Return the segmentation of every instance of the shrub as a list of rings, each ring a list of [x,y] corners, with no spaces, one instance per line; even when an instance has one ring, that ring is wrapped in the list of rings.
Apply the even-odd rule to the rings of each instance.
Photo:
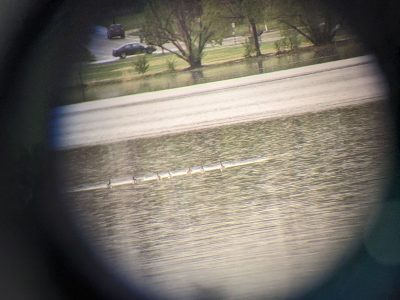
[[[223,45],[223,38],[218,38],[220,39],[215,39],[214,42],[220,45]]]
[[[298,33],[296,31],[289,29],[287,29],[283,31],[284,37],[284,43],[286,47],[287,48],[291,50],[296,50],[300,47],[301,41],[302,40],[298,37]]]
[[[298,34],[297,32],[293,30],[288,29],[284,31],[283,34],[285,38],[285,43],[287,48],[291,50],[295,50],[299,49],[301,43],[301,39],[299,39]]]
[[[284,39],[280,39],[282,40],[276,40],[274,43],[275,49],[276,49],[278,54],[282,53],[283,51],[284,46],[285,48],[285,43]]]
[[[249,58],[253,55],[252,54],[255,50],[255,49],[254,45],[250,43],[248,39],[246,39],[244,43],[241,44],[244,46],[244,56],[245,58]]]
[[[168,71],[172,72],[176,71],[175,66],[176,68],[176,62],[175,58],[168,58],[166,61]]]
[[[148,70],[150,66],[147,57],[147,55],[144,55],[140,56],[133,62],[135,70],[140,74],[144,75]]]

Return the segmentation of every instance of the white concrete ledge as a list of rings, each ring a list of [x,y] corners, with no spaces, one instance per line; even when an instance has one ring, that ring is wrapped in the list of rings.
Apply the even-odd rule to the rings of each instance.
[[[61,107],[55,110],[52,132],[54,140],[54,147],[58,149],[71,148],[108,143],[124,140],[142,138],[227,125],[258,120],[263,120],[331,109],[344,106],[355,105],[383,99],[388,96],[387,84],[372,56],[362,57],[258,75],[174,89],[108,99]]]

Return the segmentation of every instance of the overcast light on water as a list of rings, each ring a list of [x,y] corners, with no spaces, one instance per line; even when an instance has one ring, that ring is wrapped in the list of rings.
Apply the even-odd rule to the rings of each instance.
[[[390,126],[386,121],[386,106],[382,100],[369,103],[300,115],[138,139],[58,151],[62,168],[65,172],[70,208],[76,217],[77,225],[95,250],[111,266],[141,286],[149,286],[151,291],[166,298],[194,299],[208,293],[219,299],[235,299],[286,298],[309,288],[342,263],[360,241],[379,207],[380,189],[384,183],[390,155]],[[114,185],[109,189],[105,188],[109,178]],[[190,166],[193,174],[185,174]],[[139,181],[132,184],[132,175]],[[161,180],[156,180],[156,172],[161,176]],[[220,162],[226,167],[221,171]],[[205,171],[199,172],[202,165]]]

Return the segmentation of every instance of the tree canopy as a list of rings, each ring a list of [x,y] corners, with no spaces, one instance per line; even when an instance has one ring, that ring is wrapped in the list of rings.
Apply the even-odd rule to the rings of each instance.
[[[283,28],[292,28],[315,45],[318,46],[324,45],[332,43],[335,36],[343,20],[341,16],[333,10],[325,6],[325,4],[317,0],[276,0],[274,4],[274,12],[273,12],[275,19],[283,25]]]
[[[202,66],[203,51],[206,44],[212,40],[221,40],[225,37],[231,23],[246,23],[250,25],[252,33],[257,57],[261,55],[258,39],[262,31],[258,33],[256,25],[261,23],[265,20],[275,20],[282,25],[283,30],[293,30],[307,39],[316,46],[332,43],[338,29],[342,21],[341,17],[332,10],[321,4],[319,0],[148,0],[144,8],[145,22],[142,28],[142,33],[147,43],[161,47],[163,50],[173,53],[188,63],[192,69]],[[171,44],[175,47],[168,47],[167,44]]]
[[[257,24],[262,22],[266,19],[267,13],[267,8],[270,4],[270,0],[218,0],[220,7],[225,13],[225,18],[229,18],[233,21],[239,23],[249,23],[253,37],[256,53],[257,57],[261,55],[258,39],[259,35],[263,32],[257,32]]]
[[[176,0],[149,0],[144,10],[145,16],[145,22],[142,31],[147,43],[156,45],[169,52],[173,53],[188,62],[191,68],[196,68],[201,66],[201,61],[203,54],[203,49],[214,33],[212,25],[214,19],[211,11],[206,11],[203,7],[206,1]],[[179,51],[173,51],[165,46],[166,43],[172,43]]]

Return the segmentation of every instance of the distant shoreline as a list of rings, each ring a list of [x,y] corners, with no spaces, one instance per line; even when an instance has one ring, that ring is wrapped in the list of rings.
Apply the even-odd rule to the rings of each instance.
[[[238,62],[242,62],[247,60],[262,59],[266,59],[269,57],[289,55],[295,53],[299,53],[304,51],[308,51],[313,49],[326,48],[324,47],[317,47],[313,45],[306,45],[308,46],[301,47],[297,50],[285,50],[280,53],[275,52],[273,53],[268,53],[264,54],[260,57],[254,56],[250,58],[242,58],[218,63],[208,64],[204,64],[201,68],[195,69],[191,69],[187,68],[179,70],[176,70],[176,72],[186,72],[200,70],[209,67],[221,66],[232,63]],[[127,81],[126,78],[116,78],[100,80],[82,84],[74,84],[62,87],[64,89],[85,88],[89,88],[104,85],[111,84],[115,84],[132,81],[138,79],[135,77]],[[144,75],[142,78],[152,77],[157,76],[170,74],[172,72],[166,71],[162,71],[154,74]],[[342,45],[353,41],[353,39],[344,39],[336,42],[336,44]],[[114,61],[110,62],[105,62],[100,65],[112,64],[116,62]]]

